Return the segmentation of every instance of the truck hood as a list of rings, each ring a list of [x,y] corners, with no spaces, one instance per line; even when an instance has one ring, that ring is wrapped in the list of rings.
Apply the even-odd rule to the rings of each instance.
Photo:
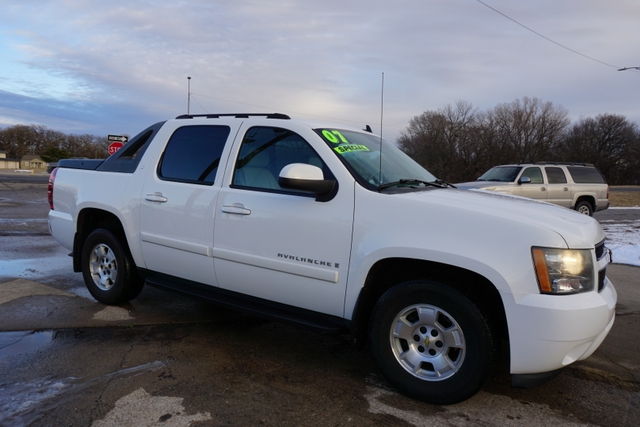
[[[458,211],[466,210],[469,218],[494,217],[497,223],[504,221],[516,222],[529,226],[553,231],[560,235],[570,248],[591,248],[594,244],[603,240],[605,236],[600,224],[593,218],[575,211],[548,203],[521,197],[489,192],[452,189],[435,189],[423,191],[406,193],[394,195],[400,197],[413,199],[417,202],[432,205],[447,206]]]

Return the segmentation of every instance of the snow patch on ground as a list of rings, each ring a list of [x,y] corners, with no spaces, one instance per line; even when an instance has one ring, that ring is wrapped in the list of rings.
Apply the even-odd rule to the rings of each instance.
[[[602,227],[606,234],[606,238],[605,242],[607,247],[613,251],[613,262],[619,264],[626,264],[640,266],[640,220],[629,220],[627,221],[601,221]]]

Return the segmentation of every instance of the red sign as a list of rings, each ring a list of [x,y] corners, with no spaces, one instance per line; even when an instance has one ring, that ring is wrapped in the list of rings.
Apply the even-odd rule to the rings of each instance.
[[[113,154],[121,148],[122,148],[124,144],[121,142],[112,142],[108,147],[108,151],[109,155],[112,155]]]

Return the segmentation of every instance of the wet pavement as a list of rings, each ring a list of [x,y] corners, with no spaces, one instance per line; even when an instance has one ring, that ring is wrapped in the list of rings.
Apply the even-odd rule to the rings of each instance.
[[[444,407],[418,402],[395,393],[379,372],[368,349],[354,350],[344,337],[323,336],[147,287],[135,301],[118,306],[106,306],[92,300],[79,274],[72,272],[70,257],[48,234],[46,223],[46,185],[0,182],[0,426],[216,426],[223,425],[440,426],[530,426],[567,425],[637,426],[640,415],[640,268],[613,264],[607,270],[619,293],[618,315],[612,331],[598,351],[588,360],[576,363],[547,384],[532,390],[511,389],[505,362],[479,394],[463,403]]]

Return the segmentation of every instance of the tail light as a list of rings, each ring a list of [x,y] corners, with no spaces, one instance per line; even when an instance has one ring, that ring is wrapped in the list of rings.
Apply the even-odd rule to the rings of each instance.
[[[53,195],[54,183],[56,175],[58,168],[54,168],[51,173],[49,179],[47,191],[48,198],[48,202],[51,210],[54,210],[53,199]]]

